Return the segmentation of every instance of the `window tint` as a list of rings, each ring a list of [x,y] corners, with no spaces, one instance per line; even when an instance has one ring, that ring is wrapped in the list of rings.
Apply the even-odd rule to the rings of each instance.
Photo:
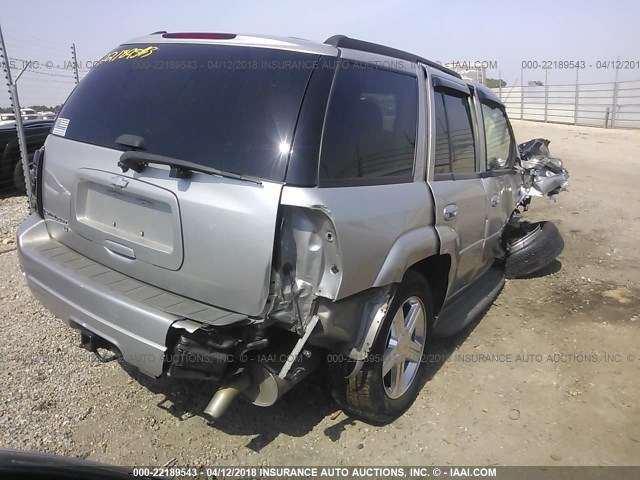
[[[328,110],[323,138],[320,168],[320,178],[323,185],[339,184],[345,180],[378,178],[392,181],[411,177],[413,170],[417,119],[417,78],[405,74],[352,64],[343,64],[337,71]],[[365,180],[354,183],[369,183]]]
[[[88,73],[69,98],[58,117],[70,120],[64,136],[74,140],[124,150],[115,140],[125,133],[144,137],[147,152],[181,159],[224,170],[279,181],[283,181],[294,128],[306,86],[318,56],[309,54],[280,50],[234,46],[183,44],[160,44],[147,47],[148,55],[143,58],[128,57],[129,46],[121,47]]]
[[[482,112],[484,120],[484,127],[486,139],[486,169],[490,170],[504,168],[511,165],[511,157],[514,150],[515,143],[511,135],[506,115],[502,109],[496,105],[482,103]]]
[[[447,117],[444,105],[443,97],[441,92],[435,92],[436,135],[435,156],[435,164],[434,173],[451,173],[451,155]]]
[[[461,95],[450,94],[446,92],[435,91],[436,137],[434,173],[475,173],[475,152],[470,109],[468,97]]]
[[[455,96],[443,92],[443,96],[451,144],[452,158],[452,169],[453,173],[469,173],[475,171],[475,160],[474,143],[469,102],[467,97]]]

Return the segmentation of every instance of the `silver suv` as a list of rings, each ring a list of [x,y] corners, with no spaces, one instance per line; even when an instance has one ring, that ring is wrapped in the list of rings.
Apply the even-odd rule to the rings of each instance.
[[[430,338],[453,334],[469,324],[498,295],[507,274],[525,275],[550,263],[563,247],[554,225],[521,223],[518,216],[533,195],[555,194],[567,186],[567,174],[559,160],[550,158],[544,141],[534,141],[520,153],[502,103],[488,88],[463,81],[457,73],[413,54],[342,36],[332,37],[322,44],[295,39],[228,34],[159,32],[131,41],[105,56],[69,96],[44,146],[34,157],[35,212],[20,226],[18,237],[21,265],[32,293],[65,323],[80,330],[82,345],[105,361],[119,356],[149,376],[210,380],[221,384],[204,413],[218,419],[238,393],[260,406],[269,406],[321,364],[327,369],[334,398],[346,411],[372,422],[388,422],[402,413],[417,395]]]

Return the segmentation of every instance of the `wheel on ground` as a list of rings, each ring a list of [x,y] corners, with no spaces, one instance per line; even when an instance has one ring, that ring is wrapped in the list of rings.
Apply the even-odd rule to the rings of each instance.
[[[355,364],[351,362],[330,365],[333,397],[346,412],[373,423],[386,423],[398,417],[413,403],[421,388],[424,369],[424,354],[428,349],[433,318],[431,298],[429,286],[425,279],[417,273],[409,271],[395,295],[367,361],[354,379],[345,379]]]
[[[509,235],[505,242],[505,247],[507,251],[507,256],[505,262],[505,273],[507,278],[519,278],[528,276],[548,266],[562,251],[564,247],[564,242],[561,234],[553,222],[525,223],[523,222],[520,227]]]
[[[16,190],[19,194],[26,194],[26,184],[21,160],[18,160],[14,167],[13,172],[13,180],[14,186]],[[28,155],[28,161],[29,165],[33,165],[33,154]]]
[[[18,161],[14,167],[13,174],[13,180],[14,186],[17,192],[21,194],[26,194],[26,187],[24,175],[23,171],[22,162]]]

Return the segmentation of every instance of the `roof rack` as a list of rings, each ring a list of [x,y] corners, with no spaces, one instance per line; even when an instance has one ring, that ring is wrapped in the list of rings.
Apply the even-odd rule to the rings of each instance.
[[[344,35],[335,35],[328,38],[324,43],[329,45],[383,55],[409,61],[416,63],[421,63],[429,66],[461,79],[461,75],[453,70],[443,66],[437,63],[411,53],[382,45],[361,40],[350,38]]]

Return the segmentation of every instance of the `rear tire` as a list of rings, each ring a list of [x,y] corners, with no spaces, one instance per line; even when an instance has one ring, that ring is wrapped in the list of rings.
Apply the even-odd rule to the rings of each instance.
[[[433,314],[430,288],[423,276],[409,270],[397,291],[367,360],[359,373],[352,379],[345,378],[355,366],[355,362],[330,363],[329,367],[332,383],[332,394],[337,403],[348,413],[374,424],[384,424],[396,419],[406,411],[416,398],[423,383],[425,354],[428,350],[433,322]]]
[[[508,252],[505,262],[505,274],[507,278],[520,278],[528,276],[548,266],[563,251],[564,243],[562,236],[556,226],[551,222],[530,223],[522,224],[522,234],[507,242],[506,248]]]

